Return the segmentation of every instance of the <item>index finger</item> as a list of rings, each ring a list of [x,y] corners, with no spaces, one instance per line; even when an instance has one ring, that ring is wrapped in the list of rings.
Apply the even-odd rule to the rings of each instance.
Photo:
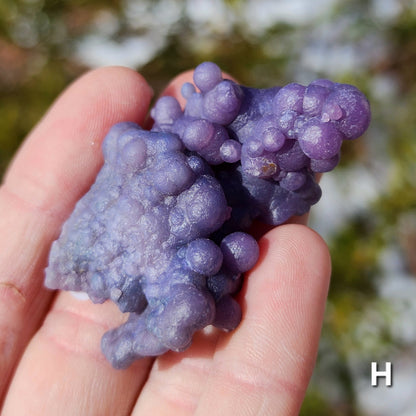
[[[142,123],[146,115],[152,92],[141,76],[129,69],[113,67],[97,70],[82,77],[63,93],[26,140],[7,171],[0,192],[0,375],[0,405],[11,375],[27,343],[38,327],[50,303],[52,293],[43,289],[44,269],[51,241],[57,237],[62,223],[72,209],[75,203],[91,184],[102,162],[100,143],[109,127],[115,123],[128,120]]]

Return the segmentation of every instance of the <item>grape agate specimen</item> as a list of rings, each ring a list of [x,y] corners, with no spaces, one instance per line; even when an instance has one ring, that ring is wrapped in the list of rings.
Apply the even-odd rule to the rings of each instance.
[[[229,332],[241,321],[241,309],[233,297],[241,285],[242,274],[254,266],[259,255],[256,240],[247,232],[255,219],[277,226],[292,216],[306,213],[322,194],[315,178],[316,173],[330,171],[337,165],[343,140],[355,139],[364,133],[371,121],[368,100],[356,87],[319,79],[305,87],[296,83],[262,90],[244,87],[222,77],[221,70],[212,62],[204,62],[194,70],[194,83],[183,84],[182,93],[187,102],[183,110],[175,98],[166,96],[159,99],[150,113],[155,122],[150,132],[129,121],[111,127],[103,143],[104,164],[91,188],[79,202],[63,227],[60,237],[52,244],[45,282],[48,288],[87,292],[92,302],[101,303],[110,298],[124,312],[129,312],[128,320],[122,325],[107,332],[102,338],[102,351],[115,368],[124,368],[140,357],[160,355],[169,350],[182,351],[189,347],[194,333],[210,324]]]

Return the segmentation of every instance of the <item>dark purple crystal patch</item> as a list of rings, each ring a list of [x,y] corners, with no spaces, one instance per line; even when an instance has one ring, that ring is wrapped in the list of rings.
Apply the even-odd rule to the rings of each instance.
[[[130,313],[126,323],[106,333],[102,340],[102,351],[115,368],[124,368],[140,357],[160,355],[169,350],[184,351],[190,344],[194,333],[210,324],[229,332],[241,321],[241,308],[232,296],[239,290],[243,273],[253,267],[258,257],[257,241],[246,232],[255,219],[274,225],[281,224],[292,216],[306,213],[321,197],[321,190],[315,179],[315,173],[330,171],[337,165],[342,141],[356,138],[364,133],[370,122],[369,102],[356,87],[319,79],[306,86],[295,84],[261,90],[244,87],[222,77],[220,69],[209,61],[198,66],[194,73],[194,84],[183,84],[182,93],[187,102],[184,111],[174,97],[160,97],[151,112],[155,124],[150,132],[126,121],[112,127],[103,142],[104,165],[91,188],[78,203],[51,249],[45,283],[48,288],[87,292],[92,302],[101,303],[110,298],[124,312]]]

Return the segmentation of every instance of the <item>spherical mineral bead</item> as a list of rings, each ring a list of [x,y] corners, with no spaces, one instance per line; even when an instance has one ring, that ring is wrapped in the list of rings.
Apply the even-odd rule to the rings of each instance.
[[[264,145],[265,150],[272,152],[276,152],[281,149],[284,144],[286,139],[283,133],[279,130],[272,128],[270,128],[263,132],[262,137],[263,147]]]
[[[125,131],[132,129],[141,129],[138,125],[132,122],[121,122],[112,126],[107,134],[104,139],[102,146],[103,155],[105,160],[111,164],[115,163],[117,159],[118,150],[119,138]]]
[[[191,185],[195,178],[195,174],[186,162],[186,158],[182,153],[170,155],[169,157],[162,157],[158,159],[158,169],[153,174],[153,184],[159,191],[166,195],[176,195]]]
[[[192,121],[185,129],[182,138],[182,139],[186,147],[190,150],[196,151],[209,163],[213,165],[219,164],[223,162],[220,152],[220,149],[222,145],[229,137],[227,130],[222,126],[218,124],[215,124],[203,119]]]
[[[320,85],[312,84],[306,88],[303,101],[303,113],[311,116],[315,116],[321,113],[322,108],[325,100],[331,91],[326,88]]]
[[[283,145],[286,139],[278,124],[275,116],[269,116],[261,119],[257,124],[255,129],[256,135],[259,135],[259,137],[265,150],[267,151],[274,152],[278,151]]]
[[[333,91],[328,97],[322,108],[322,113],[327,114],[333,119],[337,120],[339,131],[344,135],[346,139],[354,139],[360,137],[369,126],[371,116],[369,102],[363,93],[353,86],[344,84],[336,84]]]
[[[128,171],[135,172],[141,169],[145,166],[147,157],[146,152],[146,144],[144,140],[140,138],[138,138],[129,142],[124,146],[121,152],[121,158],[124,166]]]
[[[191,284],[174,284],[169,288],[169,292],[165,297],[161,297],[157,306],[151,311],[147,317],[147,328],[159,338],[165,346],[175,351],[181,351],[185,349],[190,345],[193,332],[204,327],[213,322],[215,315],[215,304],[213,298],[207,290],[197,287]]]
[[[179,103],[174,97],[170,96],[164,96],[159,98],[154,107],[151,111],[151,115],[157,125],[171,125],[176,120],[181,117],[183,113]]]
[[[185,148],[180,138],[176,134],[172,134],[163,132],[149,132],[148,134],[147,147],[151,153],[156,154],[174,151],[181,151]]]
[[[188,157],[188,164],[190,168],[194,171],[196,175],[211,174],[212,174],[212,171],[210,170],[210,166],[200,157],[196,155],[192,155]]]
[[[196,91],[195,86],[192,84],[188,82],[185,82],[181,88],[181,94],[185,99],[189,99]]]
[[[295,139],[295,135],[296,133],[294,128],[298,115],[298,113],[292,110],[288,110],[281,113],[280,117],[278,117],[276,121],[279,128],[289,139]]]
[[[241,156],[241,144],[238,142],[234,140],[228,139],[230,140],[227,140],[221,145],[220,150],[220,154],[223,161],[229,163],[234,163],[240,160]]]
[[[324,106],[322,111],[321,120],[323,122],[333,121],[337,121],[341,119],[343,116],[343,111],[341,107],[337,104],[333,102],[332,102],[325,105]]]
[[[312,118],[303,125],[298,137],[299,144],[303,152],[311,159],[328,159],[336,155],[340,150],[342,143],[343,137],[334,124],[330,122],[326,123],[322,123],[319,119]]]
[[[182,140],[187,148],[192,151],[199,151],[205,147],[209,145],[215,133],[214,125],[208,121],[203,119],[201,119],[190,122],[183,132]]]
[[[211,122],[226,125],[230,124],[237,116],[242,102],[242,91],[239,85],[229,80],[223,80],[212,89],[205,94],[203,100],[203,116]]]
[[[252,139],[244,144],[245,150],[250,157],[256,157],[262,155],[264,151],[263,143],[261,141],[254,139]]]
[[[201,236],[210,234],[215,231],[229,218],[230,212],[222,189],[217,180],[210,176],[200,176],[189,189],[187,189],[178,196],[176,205],[171,211],[169,217],[169,226],[171,233],[177,237],[178,241],[187,242]]]
[[[211,62],[203,62],[195,68],[193,76],[194,81],[196,86],[203,92],[209,91],[209,90],[213,89],[216,85],[222,81],[222,74],[220,68],[215,64]]]
[[[300,188],[304,185],[306,181],[306,177],[304,173],[302,172],[288,172],[285,176],[285,177],[280,180],[280,186],[290,191],[295,191]]]
[[[283,87],[278,91],[273,100],[273,110],[276,115],[280,114],[285,111],[292,110],[301,113],[303,109],[303,103],[304,93],[306,88],[299,84],[295,83],[291,83]]]
[[[307,166],[309,162],[309,159],[302,150],[297,140],[286,140],[284,146],[277,152],[276,157],[277,162],[280,168],[285,171],[296,171],[301,169]]]
[[[220,246],[223,253],[224,259],[223,261],[226,267],[233,273],[241,273],[249,270],[256,264],[259,254],[259,248],[256,240],[250,235],[243,232],[235,232],[225,237],[221,242]]]
[[[192,241],[188,244],[186,252],[186,259],[187,263],[192,270],[206,276],[211,276],[217,273],[220,269],[222,264],[223,256],[221,249],[212,240],[205,238],[201,238]]]

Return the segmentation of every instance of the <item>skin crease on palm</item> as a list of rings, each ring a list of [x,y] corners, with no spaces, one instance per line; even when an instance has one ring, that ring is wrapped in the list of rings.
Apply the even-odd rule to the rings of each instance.
[[[243,320],[235,331],[226,333],[209,328],[195,335],[193,345],[183,353],[169,352],[156,359],[148,358],[137,361],[126,370],[114,370],[100,352],[100,338],[106,330],[122,323],[126,319],[110,301],[98,306],[76,298],[67,292],[50,292],[43,287],[44,271],[51,242],[59,236],[60,228],[78,200],[90,187],[102,163],[100,143],[109,127],[120,121],[133,121],[145,126],[152,93],[144,79],[134,71],[119,67],[108,67],[89,72],[64,91],[20,148],[5,175],[0,191],[0,375],[0,403],[2,416],[37,415],[231,415],[298,415],[315,363],[330,277],[330,258],[326,245],[320,236],[306,226],[306,217],[296,218],[271,230],[260,231],[260,257],[256,266],[248,273],[238,299],[243,311]],[[180,86],[192,78],[192,72],[187,72],[174,79],[163,93],[180,98]]]

